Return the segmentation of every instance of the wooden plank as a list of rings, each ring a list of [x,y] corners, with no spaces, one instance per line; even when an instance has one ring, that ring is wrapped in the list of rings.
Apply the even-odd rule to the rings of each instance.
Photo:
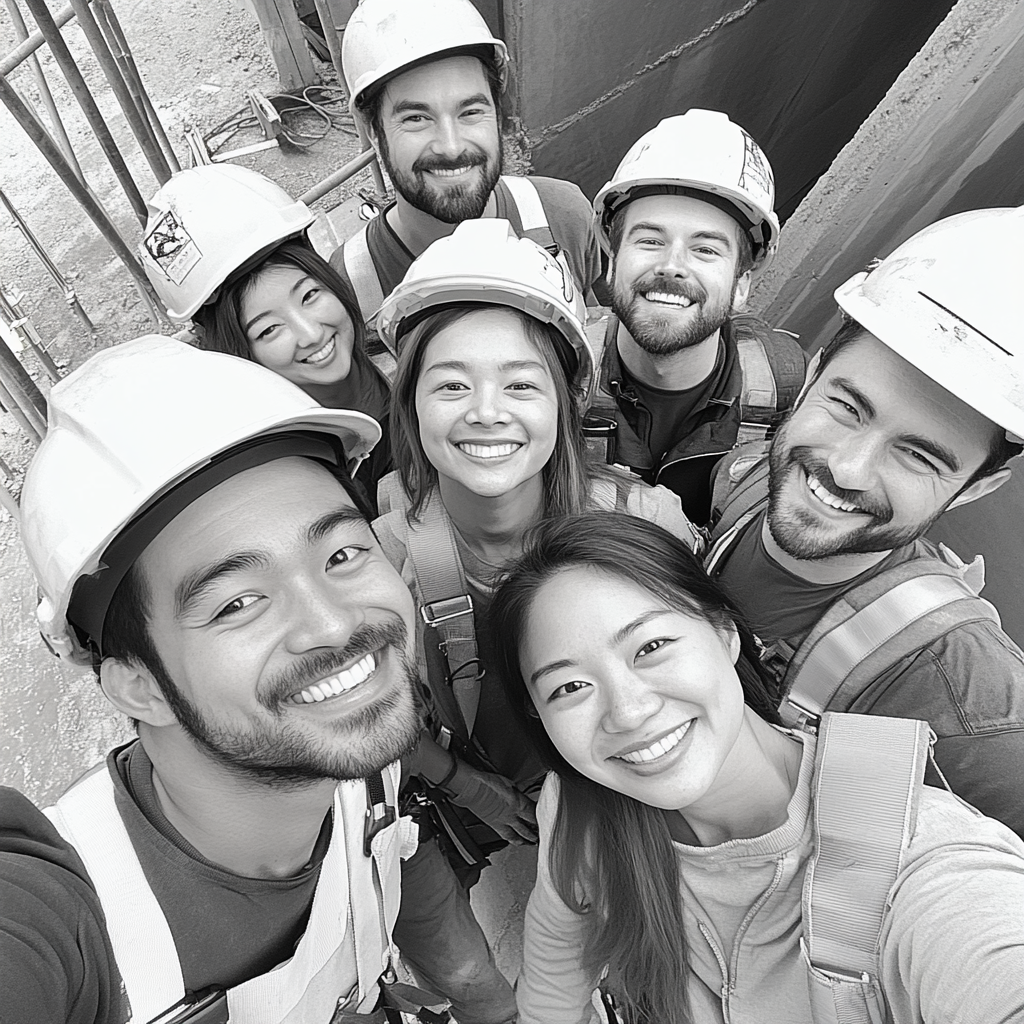
[[[317,79],[299,19],[292,0],[247,0],[258,18],[262,34],[270,50],[279,74],[282,91],[293,91],[316,83]]]

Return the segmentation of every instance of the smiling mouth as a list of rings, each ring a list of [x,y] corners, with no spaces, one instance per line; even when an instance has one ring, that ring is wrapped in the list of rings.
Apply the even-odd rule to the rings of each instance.
[[[457,168],[444,168],[428,169],[426,173],[439,177],[451,179],[463,176],[473,170],[477,165],[474,164]]]
[[[485,459],[495,459],[509,456],[523,447],[522,443],[512,442],[489,444],[484,444],[468,442],[460,442],[455,445],[462,452],[474,458]]]
[[[854,513],[867,514],[863,509],[834,495],[828,490],[809,471],[804,470],[807,485],[814,497],[829,508],[846,513]]]
[[[375,674],[378,662],[378,652],[371,652],[360,659],[350,667],[323,679],[287,697],[285,702],[300,705],[326,701],[350,691],[363,684]]]
[[[652,291],[645,293],[641,293],[648,302],[664,305],[668,305],[679,308],[687,308],[693,304],[693,300],[681,294],[671,293],[660,291]]]
[[[315,352],[299,361],[312,365],[319,365],[332,357],[336,348],[336,335],[332,335],[329,341]]]
[[[614,755],[615,759],[622,760],[632,764],[648,764],[657,760],[672,751],[682,740],[693,723],[693,719],[686,722],[675,730],[649,746],[626,753]]]

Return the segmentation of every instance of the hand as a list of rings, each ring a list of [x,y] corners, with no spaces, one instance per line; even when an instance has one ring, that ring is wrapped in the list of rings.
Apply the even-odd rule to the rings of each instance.
[[[454,803],[471,811],[505,840],[515,845],[537,842],[537,829],[534,803],[505,778],[496,774],[479,771],[460,761],[456,772],[446,787]]]

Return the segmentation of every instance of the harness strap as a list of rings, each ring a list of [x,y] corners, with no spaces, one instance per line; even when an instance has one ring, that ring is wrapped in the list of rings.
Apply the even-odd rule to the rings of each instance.
[[[166,918],[146,878],[123,821],[115,806],[113,781],[105,764],[100,764],[64,794],[56,805],[44,810],[56,828],[81,857],[104,911],[106,928],[132,1012],[132,1021],[147,1021],[183,998],[185,991],[178,955]]]
[[[378,275],[369,249],[367,233],[369,225],[364,225],[359,231],[345,242],[342,251],[343,260],[346,272],[354,290],[364,322],[368,323],[373,319],[383,303],[384,296]]]
[[[523,235],[545,248],[549,248],[556,243],[550,228],[546,212],[535,184],[527,176],[502,176],[500,180],[508,190],[515,205],[522,225]]]
[[[737,445],[753,441],[763,441],[778,409],[778,388],[765,345],[761,339],[746,331],[736,331],[736,340],[739,358],[741,363],[743,383],[743,395],[741,401],[741,421],[737,435]]]
[[[937,571],[922,573],[910,561],[878,575],[863,585],[881,592],[858,609],[848,601],[858,588],[832,604],[800,646],[786,673],[788,689],[779,710],[785,724],[802,727],[818,718],[829,705],[836,706],[836,696],[846,688],[854,697],[864,686],[903,659],[945,635],[951,628],[973,620],[1000,621],[996,610],[957,575]]]
[[[878,957],[880,936],[890,893],[898,875],[905,849],[915,829],[918,803],[930,741],[929,724],[915,720],[831,713],[823,715],[818,735],[812,805],[815,852],[808,866],[803,893],[804,948],[809,964],[809,987],[814,1021],[865,1024],[883,1019]]]

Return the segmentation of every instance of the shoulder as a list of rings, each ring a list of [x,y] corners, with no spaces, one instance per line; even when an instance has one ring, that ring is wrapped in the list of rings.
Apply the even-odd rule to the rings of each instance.
[[[542,202],[555,204],[568,211],[584,213],[589,221],[593,214],[591,205],[579,187],[574,183],[566,180],[540,176],[528,176],[527,180],[533,184],[541,198]]]

